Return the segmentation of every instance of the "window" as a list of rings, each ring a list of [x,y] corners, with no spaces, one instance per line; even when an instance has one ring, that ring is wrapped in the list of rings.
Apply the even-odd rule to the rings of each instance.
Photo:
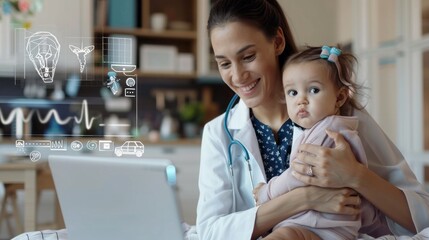
[[[420,182],[424,180],[423,170],[425,165],[429,165],[429,1],[425,0],[410,1],[406,0],[381,0],[377,1],[365,0],[354,0],[353,8],[356,13],[354,19],[355,36],[353,43],[353,49],[359,61],[358,79],[364,83],[369,89],[368,94],[369,98],[367,108],[370,113],[405,156]]]

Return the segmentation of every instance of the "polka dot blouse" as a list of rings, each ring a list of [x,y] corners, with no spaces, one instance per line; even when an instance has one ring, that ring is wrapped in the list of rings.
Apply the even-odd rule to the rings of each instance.
[[[251,120],[256,133],[257,138],[267,178],[268,182],[272,177],[280,175],[283,172],[289,167],[289,160],[291,149],[292,144],[293,128],[293,122],[289,119],[282,125],[278,133],[278,141],[276,141],[273,131],[270,127],[262,123],[257,119],[253,115]]]

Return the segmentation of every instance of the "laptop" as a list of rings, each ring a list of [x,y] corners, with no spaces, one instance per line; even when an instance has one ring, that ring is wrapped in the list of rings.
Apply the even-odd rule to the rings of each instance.
[[[112,157],[98,157],[85,155],[71,156],[52,155],[48,158],[68,235],[68,240],[92,240],[96,239],[111,240],[125,239],[129,240],[162,239],[169,240],[184,239],[181,223],[181,219],[176,197],[176,171],[174,166],[169,160],[161,159],[126,158]]]

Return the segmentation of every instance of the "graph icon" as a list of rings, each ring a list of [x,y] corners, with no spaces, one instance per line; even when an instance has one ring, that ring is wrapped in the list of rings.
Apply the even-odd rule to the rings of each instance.
[[[86,99],[84,99],[81,104],[81,110],[79,116],[69,116],[64,118],[60,116],[59,112],[55,109],[50,109],[46,114],[42,114],[39,110],[32,109],[27,113],[22,108],[18,107],[11,110],[9,114],[4,114],[0,107],[0,123],[4,125],[10,125],[14,121],[21,121],[27,123],[31,121],[34,115],[35,115],[40,123],[44,124],[48,123],[53,118],[57,124],[61,125],[65,125],[73,120],[77,124],[85,123],[83,124],[87,130],[92,128],[96,117],[89,117],[88,103]]]

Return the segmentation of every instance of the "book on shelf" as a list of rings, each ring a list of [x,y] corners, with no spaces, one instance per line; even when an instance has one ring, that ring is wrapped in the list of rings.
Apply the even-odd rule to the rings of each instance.
[[[108,23],[109,27],[117,28],[121,27],[126,28],[137,28],[137,14],[136,10],[137,8],[137,4],[136,0],[129,0],[125,1],[121,0],[108,0]]]

